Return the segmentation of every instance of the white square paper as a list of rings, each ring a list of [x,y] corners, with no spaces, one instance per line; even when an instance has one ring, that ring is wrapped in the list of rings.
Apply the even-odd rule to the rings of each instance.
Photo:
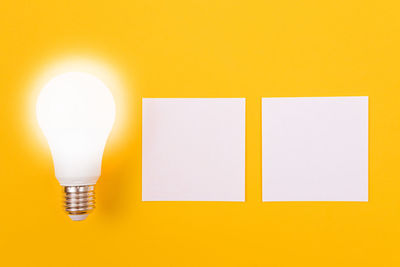
[[[294,98],[262,98],[262,166],[263,188],[263,201],[368,201],[368,97],[298,97]]]
[[[245,98],[144,98],[142,110],[142,197],[142,201],[245,201]]]

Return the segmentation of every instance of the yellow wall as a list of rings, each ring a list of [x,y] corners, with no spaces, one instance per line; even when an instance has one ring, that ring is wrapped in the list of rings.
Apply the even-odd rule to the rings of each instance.
[[[26,1],[2,0],[0,7],[0,266],[7,266],[169,266],[400,266],[400,170],[399,166],[400,136],[400,5],[398,1],[356,1],[352,0],[304,1],[287,0],[271,1],[230,0],[78,1]],[[287,203],[261,203],[261,96],[346,96],[350,95],[370,95],[370,201],[366,203],[301,202]],[[246,184],[246,203],[188,202],[141,202],[141,97],[247,97]],[[98,207],[88,220],[80,223],[70,221],[61,208],[61,189],[54,176],[51,155],[35,120],[35,99],[43,83],[50,77],[65,69],[75,68],[95,73],[111,87],[118,106],[118,118],[104,155],[103,174],[97,187]]]

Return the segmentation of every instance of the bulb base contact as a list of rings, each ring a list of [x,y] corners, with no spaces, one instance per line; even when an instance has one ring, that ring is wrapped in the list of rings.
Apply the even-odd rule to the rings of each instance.
[[[90,212],[92,212],[95,207],[95,185],[80,185],[78,186],[63,186],[64,200],[64,206],[65,210],[69,216],[73,221],[79,221],[83,220],[87,217]]]

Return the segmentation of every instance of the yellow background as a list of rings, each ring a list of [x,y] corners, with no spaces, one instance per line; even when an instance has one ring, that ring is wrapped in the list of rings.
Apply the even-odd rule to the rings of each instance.
[[[400,266],[400,170],[399,166],[400,136],[400,4],[396,1],[303,0],[255,1],[222,0],[86,1],[20,1],[2,0],[0,7],[0,266],[315,266]],[[261,203],[261,96],[342,96],[367,94],[370,98],[370,191],[368,203],[323,202]],[[141,97],[246,97],[246,136],[246,203],[192,202],[141,202]],[[83,222],[72,222],[61,209],[62,193],[54,174],[50,152],[35,120],[35,100],[42,85],[51,77],[68,68],[89,71],[97,75],[110,86],[118,106],[118,117],[103,157],[103,174],[97,186],[98,208]]]

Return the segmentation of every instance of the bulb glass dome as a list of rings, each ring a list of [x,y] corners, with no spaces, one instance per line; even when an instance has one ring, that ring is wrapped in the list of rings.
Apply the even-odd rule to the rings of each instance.
[[[104,148],[115,119],[115,104],[112,94],[102,81],[90,74],[79,72],[69,72],[58,76],[49,81],[42,90],[39,96],[36,109],[38,122],[49,144],[53,158],[56,176],[62,186],[95,184],[101,173],[101,164]]]

